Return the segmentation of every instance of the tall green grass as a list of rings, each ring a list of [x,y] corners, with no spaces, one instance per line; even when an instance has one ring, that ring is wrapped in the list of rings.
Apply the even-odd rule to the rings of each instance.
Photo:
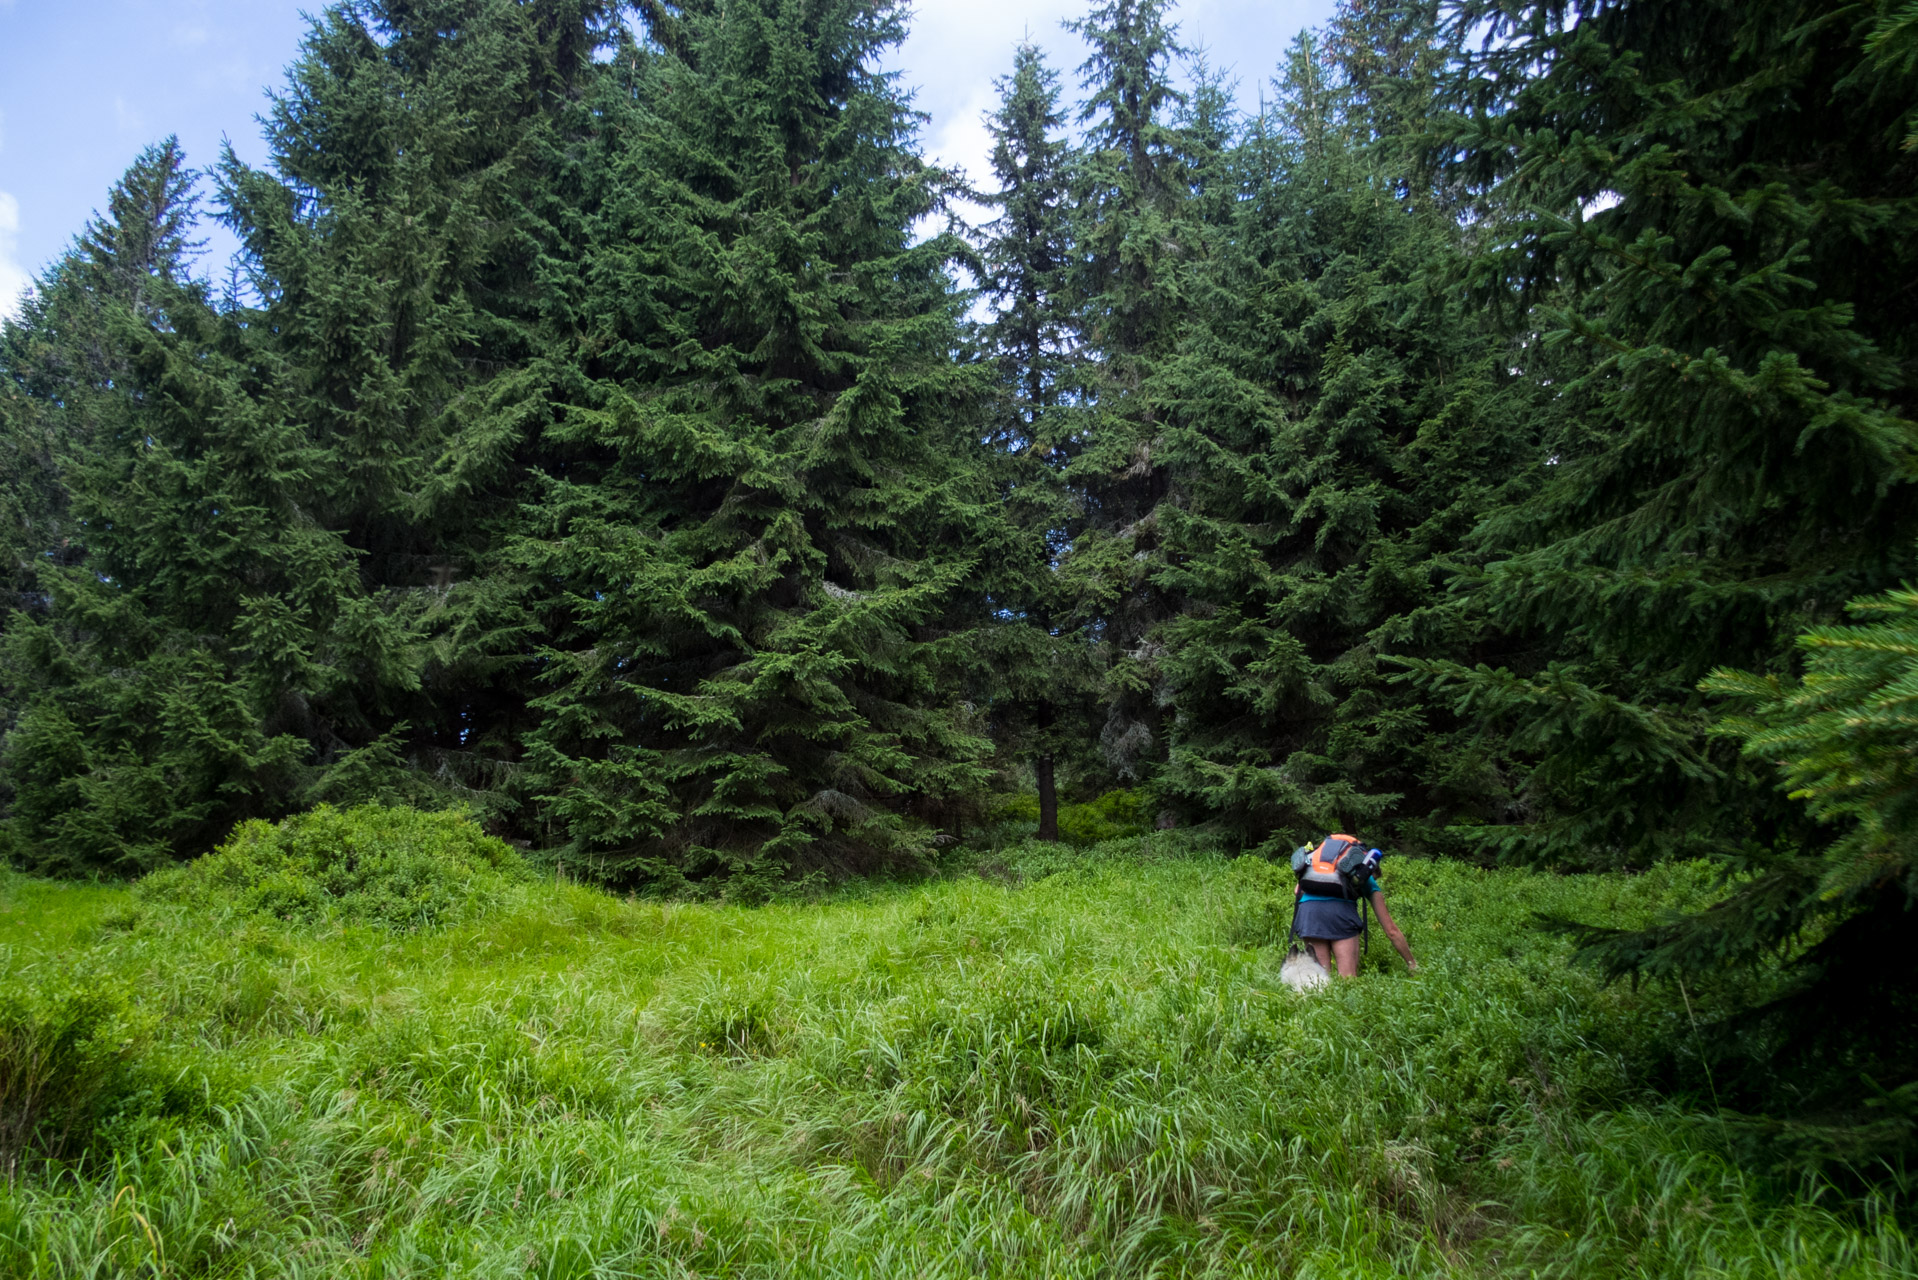
[[[1392,866],[1387,887],[1423,964],[1409,977],[1378,943],[1361,978],[1301,997],[1276,981],[1289,908],[1283,874],[1155,837],[1110,843],[1082,856],[1010,855],[996,873],[759,908],[620,900],[577,885],[519,883],[484,917],[408,934],[342,922],[300,928],[256,919],[209,929],[205,910],[103,890],[0,880],[0,978],[11,984],[82,966],[147,1026],[130,1070],[100,1085],[85,1140],[0,1189],[0,1274],[28,1276],[1532,1276],[1858,1277],[1913,1274],[1917,1257],[1888,1206],[1840,1202],[1739,1169],[1714,1118],[1653,1094],[1645,1073],[1688,1043],[1690,1016],[1677,994],[1602,987],[1526,921],[1537,911],[1637,922],[1711,896],[1702,871],[1680,866],[1639,878],[1565,877],[1410,863]]]

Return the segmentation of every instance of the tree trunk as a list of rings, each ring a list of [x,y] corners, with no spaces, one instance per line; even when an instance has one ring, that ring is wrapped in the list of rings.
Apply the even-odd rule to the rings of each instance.
[[[1036,769],[1039,806],[1039,822],[1037,838],[1043,841],[1054,842],[1059,841],[1058,824],[1058,805],[1054,777],[1054,762],[1052,754],[1048,752],[1037,758]]]

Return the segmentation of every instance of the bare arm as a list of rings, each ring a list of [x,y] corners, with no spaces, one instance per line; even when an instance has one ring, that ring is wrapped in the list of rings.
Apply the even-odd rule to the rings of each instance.
[[[1393,919],[1385,904],[1383,892],[1374,892],[1369,895],[1369,900],[1383,930],[1406,964],[1409,971],[1416,972],[1418,968],[1405,935]]]

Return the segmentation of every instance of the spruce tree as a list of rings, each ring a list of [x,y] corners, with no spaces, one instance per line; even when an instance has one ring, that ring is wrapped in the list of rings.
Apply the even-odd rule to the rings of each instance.
[[[1881,1087],[1909,1085],[1918,1037],[1918,968],[1909,944],[1910,905],[1918,898],[1918,779],[1911,750],[1912,708],[1918,697],[1918,594],[1909,587],[1850,603],[1851,625],[1821,625],[1797,637],[1805,668],[1802,678],[1717,670],[1702,685],[1707,693],[1730,699],[1737,710],[1713,730],[1740,743],[1742,754],[1761,769],[1776,770],[1778,786],[1836,835],[1823,849],[1780,861],[1736,891],[1712,913],[1634,934],[1603,927],[1583,931],[1614,972],[1685,975],[1728,965],[1765,965],[1782,949],[1791,954],[1787,983],[1764,1012],[1792,1030],[1834,1026],[1863,1053],[1840,1078],[1865,1072]],[[1823,1051],[1791,1038],[1773,1065],[1814,1066],[1827,1079],[1831,1063],[1816,1061]]]
[[[0,389],[0,613],[8,614],[45,607],[38,585],[40,567],[47,558],[60,554],[65,497],[53,456],[57,438],[50,417],[20,389],[19,357],[14,353],[0,353],[0,368],[9,375]],[[0,344],[9,344],[9,339],[23,330],[38,328],[30,311],[23,323],[0,334]]]
[[[547,436],[580,378],[563,357],[588,288],[580,276],[590,157],[617,121],[630,40],[610,0],[359,0],[331,7],[317,21],[266,122],[273,166],[256,172],[229,157],[221,173],[228,220],[241,235],[260,314],[286,372],[279,394],[327,460],[309,501],[316,517],[355,548],[357,573],[382,618],[415,638],[408,691],[343,688],[300,725],[322,766],[354,762],[317,794],[339,801],[374,792],[471,805],[507,822],[524,802],[515,785],[540,667],[531,657],[543,620],[525,612],[500,558],[519,533],[518,508],[549,463]]]
[[[1886,588],[1913,573],[1918,514],[1908,482],[1915,436],[1907,415],[1913,301],[1900,282],[1911,272],[1914,156],[1900,147],[1911,93],[1905,81],[1870,74],[1867,12],[1797,3],[1458,6],[1457,28],[1495,32],[1461,71],[1455,178],[1481,191],[1480,281],[1526,344],[1548,352],[1573,429],[1552,443],[1551,481],[1534,500],[1498,515],[1478,535],[1482,555],[1494,561],[1478,596],[1497,621],[1533,638],[1523,662],[1482,670],[1427,665],[1420,677],[1513,743],[1529,761],[1512,815],[1489,834],[1506,854],[1588,865],[1640,865],[1678,852],[1767,858],[1805,840],[1803,817],[1732,751],[1706,739],[1715,710],[1696,684],[1720,663],[1768,673],[1788,669],[1798,631],[1834,619],[1845,600]]]
[[[144,152],[108,194],[108,210],[93,221],[23,302],[22,314],[0,330],[0,367],[7,375],[0,401],[0,481],[8,581],[7,608],[44,611],[48,602],[39,582],[40,570],[51,563],[69,562],[77,554],[59,462],[129,411],[128,364],[112,329],[112,318],[121,311],[144,317],[154,311],[153,280],[166,284],[184,282],[199,245],[191,236],[198,198],[177,139],[169,138]]]
[[[1450,67],[1454,41],[1443,32],[1441,0],[1341,0],[1323,35],[1326,58],[1336,70],[1338,110],[1347,133],[1370,157],[1386,181],[1405,190],[1429,185],[1432,173],[1419,152],[1429,145],[1441,105],[1437,87]]]
[[[1357,827],[1429,850],[1435,827],[1497,815],[1502,798],[1496,760],[1469,730],[1392,681],[1386,654],[1473,656],[1495,642],[1481,623],[1444,607],[1459,539],[1503,496],[1522,491],[1538,466],[1531,395],[1507,373],[1508,345],[1449,288],[1448,265],[1459,256],[1461,231],[1435,201],[1383,165],[1367,103],[1348,94],[1349,74],[1310,32],[1293,46],[1276,103],[1232,154],[1226,204],[1230,221],[1208,271],[1194,275],[1193,323],[1176,357],[1165,362],[1150,388],[1167,422],[1162,457],[1179,499],[1160,507],[1166,554],[1154,581],[1183,608],[1155,633],[1171,706],[1171,759],[1159,787],[1190,819],[1212,823],[1242,847],[1284,848],[1316,833]]]
[[[1192,216],[1185,138],[1173,118],[1186,99],[1170,79],[1175,61],[1184,55],[1165,0],[1113,0],[1070,25],[1091,47],[1079,74],[1087,95],[1078,114],[1085,131],[1073,175],[1073,268],[1069,277],[1082,360],[1073,394],[1079,410],[1078,447],[1064,474],[1078,508],[1060,578],[1103,651],[1105,720],[1099,743],[1108,768],[1121,780],[1147,780],[1165,752],[1152,629],[1177,609],[1153,582],[1152,568],[1161,553],[1156,511],[1168,493],[1168,476],[1157,456],[1161,423],[1146,387],[1158,362],[1175,346],[1186,310],[1185,277],[1205,252],[1205,230]]]
[[[607,160],[610,195],[592,230],[590,307],[573,356],[587,378],[553,430],[554,464],[538,477],[514,551],[528,608],[545,620],[538,721],[525,736],[529,801],[569,861],[664,887],[705,882],[750,894],[794,873],[910,865],[929,854],[950,814],[985,782],[979,715],[957,696],[988,604],[974,569],[1004,542],[995,497],[982,460],[984,382],[954,362],[961,300],[944,269],[965,247],[947,235],[914,244],[912,226],[936,208],[951,180],[912,153],[915,117],[876,59],[902,35],[902,10],[868,0],[744,0],[722,6],[660,5],[646,11],[653,56],[634,72],[638,120]]]
[[[1479,535],[1492,563],[1476,594],[1493,616],[1534,638],[1529,662],[1494,668],[1425,663],[1419,676],[1512,743],[1529,765],[1519,804],[1494,836],[1505,850],[1564,862],[1639,865],[1673,854],[1709,855],[1738,876],[1718,906],[1648,931],[1615,932],[1596,920],[1586,936],[1613,972],[1686,975],[1798,956],[1809,929],[1823,938],[1801,962],[1795,1009],[1813,1014],[1818,1035],[1765,1042],[1794,1091],[1861,1070],[1888,1081],[1909,1079],[1910,1056],[1887,1052],[1913,977],[1909,949],[1889,944],[1909,923],[1912,888],[1895,858],[1861,879],[1843,844],[1822,862],[1814,853],[1836,833],[1811,821],[1857,822],[1865,843],[1902,838],[1847,807],[1827,784],[1854,767],[1812,739],[1845,738],[1836,717],[1781,695],[1747,730],[1762,753],[1781,752],[1817,803],[1808,815],[1778,788],[1771,770],[1712,733],[1720,695],[1789,684],[1802,632],[1831,647],[1845,601],[1891,589],[1918,569],[1912,370],[1918,355],[1918,298],[1908,286],[1918,265],[1918,156],[1904,146],[1918,88],[1880,62],[1896,55],[1897,26],[1885,7],[1797,0],[1744,4],[1643,0],[1630,4],[1458,4],[1456,29],[1484,38],[1458,78],[1459,145],[1447,149],[1455,176],[1479,190],[1487,236],[1479,277],[1529,342],[1557,346],[1584,366],[1561,390],[1582,423],[1555,446],[1550,480],[1535,501],[1499,514]],[[1883,722],[1858,703],[1850,711],[1862,760]]]
[[[5,638],[9,701],[19,712],[6,744],[5,770],[14,794],[9,834],[17,856],[36,868],[131,872],[209,845],[238,817],[279,811],[306,744],[269,723],[277,701],[311,687],[317,669],[329,665],[323,638],[300,625],[315,612],[335,617],[353,594],[348,555],[335,534],[314,525],[300,507],[317,462],[307,442],[262,401],[263,361],[242,327],[210,306],[207,287],[184,276],[193,180],[176,145],[147,150],[113,190],[108,205],[55,274],[49,301],[70,301],[69,288],[85,290],[85,322],[102,343],[84,393],[60,405],[60,480],[67,494],[69,540],[81,544],[62,564],[50,559],[39,575],[51,603],[46,615],[16,614]]]
[[[984,197],[999,215],[983,228],[984,293],[993,305],[993,317],[983,336],[996,363],[1001,384],[1010,390],[1014,412],[1001,447],[1052,462],[1070,449],[1069,433],[1051,424],[1062,404],[1071,367],[1072,319],[1064,290],[1072,252],[1069,236],[1068,143],[1059,133],[1064,124],[1057,73],[1049,68],[1039,47],[1026,42],[1016,50],[1013,74],[997,81],[1001,104],[985,120],[993,145],[989,162],[998,188]]]
[[[514,506],[520,451],[535,445],[557,371],[540,356],[572,288],[566,269],[567,145],[579,142],[585,100],[612,75],[593,55],[621,37],[607,4],[500,0],[373,3],[338,4],[318,18],[267,123],[273,166],[254,171],[228,155],[219,169],[222,215],[242,239],[246,287],[224,307],[174,267],[188,205],[177,151],[137,165],[81,246],[98,297],[112,413],[78,413],[53,390],[25,390],[61,423],[60,484],[69,495],[74,564],[43,573],[50,609],[9,629],[9,672],[21,720],[7,742],[15,844],[27,861],[130,871],[209,847],[239,818],[277,815],[321,799],[387,798],[507,809],[518,714],[525,719],[528,624],[477,571]]]
[[[1003,681],[994,701],[993,737],[1001,752],[1030,767],[1038,801],[1038,839],[1058,840],[1058,772],[1062,762],[1069,772],[1100,772],[1085,748],[1097,731],[1092,643],[1052,567],[1067,548],[1074,515],[1063,473],[1078,452],[1080,410],[1073,390],[1081,376],[1067,282],[1073,250],[1070,238],[1069,144],[1063,137],[1058,78],[1030,42],[1017,49],[1013,73],[999,81],[1000,105],[985,121],[994,143],[990,161],[997,189],[982,196],[999,214],[981,231],[982,291],[993,311],[978,338],[997,375],[994,446],[1001,456],[1006,516],[1022,535],[1020,569],[999,601],[1013,622],[995,632]]]

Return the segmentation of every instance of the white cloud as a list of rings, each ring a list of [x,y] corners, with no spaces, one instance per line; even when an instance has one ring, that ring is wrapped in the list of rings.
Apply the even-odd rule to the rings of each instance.
[[[1074,69],[1084,56],[1077,37],[1060,29],[1062,19],[1078,16],[1085,6],[1080,0],[923,0],[914,7],[908,40],[886,61],[901,72],[903,86],[915,91],[915,104],[932,116],[922,141],[930,159],[963,167],[975,182],[987,179],[988,136],[981,117],[998,102],[991,80],[1010,73],[1016,48],[1027,38],[1044,48],[1064,83],[1066,101],[1073,99]]]
[[[20,228],[19,201],[10,193],[0,190],[0,318],[11,318],[17,314],[22,296],[32,282],[30,273],[18,262],[18,236]]]

